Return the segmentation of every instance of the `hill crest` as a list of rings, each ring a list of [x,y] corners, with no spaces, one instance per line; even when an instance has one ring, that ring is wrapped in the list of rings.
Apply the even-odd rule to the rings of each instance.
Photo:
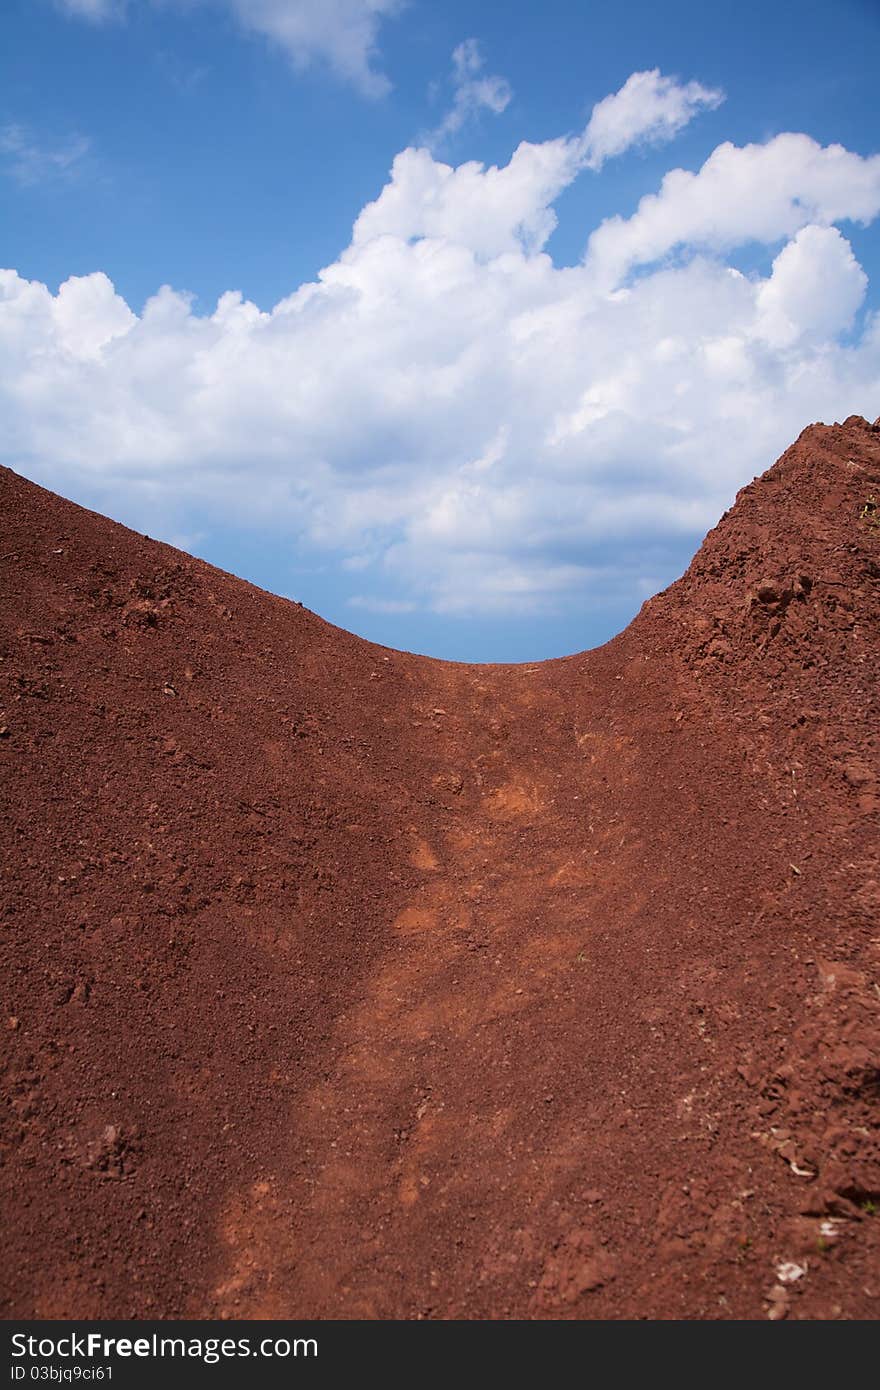
[[[880,485],[880,430],[855,417],[836,427],[811,426],[712,530],[686,573],[604,648],[534,666],[466,666],[376,648],[283,600],[61,500],[4,470],[2,563],[3,957],[8,993],[2,1286],[5,1316],[732,1317],[876,1316],[880,1104],[878,647],[880,532],[867,505]]]

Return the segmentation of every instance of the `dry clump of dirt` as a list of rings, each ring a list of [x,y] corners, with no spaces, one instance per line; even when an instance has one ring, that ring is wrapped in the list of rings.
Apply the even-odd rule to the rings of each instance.
[[[5,977],[2,1296],[4,1316],[633,1317],[876,1317],[880,1306],[880,779],[877,656],[880,627],[880,429],[854,416],[841,426],[811,426],[769,472],[744,489],[680,581],[648,603],[628,630],[599,650],[530,667],[452,665],[376,648],[288,603],[2,472],[0,743],[4,829],[0,939]]]

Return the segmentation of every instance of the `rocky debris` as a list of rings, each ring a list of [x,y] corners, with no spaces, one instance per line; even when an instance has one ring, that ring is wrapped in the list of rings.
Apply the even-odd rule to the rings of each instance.
[[[858,789],[873,787],[877,781],[877,772],[863,761],[859,760],[852,760],[843,767],[843,777],[848,784]]]
[[[131,1170],[134,1148],[131,1138],[125,1135],[117,1125],[109,1124],[104,1126],[99,1136],[85,1144],[82,1157],[82,1166],[93,1171],[100,1176],[108,1178],[121,1178]]]
[[[558,1310],[582,1302],[584,1295],[595,1293],[614,1279],[617,1269],[617,1262],[609,1252],[603,1249],[593,1232],[587,1228],[571,1232],[558,1242],[546,1259],[534,1299],[536,1310]]]
[[[768,1319],[775,1321],[785,1319],[788,1315],[791,1304],[791,1295],[789,1289],[781,1284],[776,1284],[770,1291],[767,1296],[768,1309],[767,1314]]]

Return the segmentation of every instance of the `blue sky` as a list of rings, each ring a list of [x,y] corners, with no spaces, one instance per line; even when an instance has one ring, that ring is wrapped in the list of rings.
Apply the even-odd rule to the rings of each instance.
[[[5,0],[0,49],[0,265],[10,268],[0,302],[3,377],[0,458],[30,477],[281,593],[374,640],[460,660],[531,660],[597,644],[621,628],[650,593],[676,576],[731,497],[813,418],[880,412],[878,51],[880,6],[872,0],[804,4],[477,4],[333,0]],[[695,183],[663,177],[707,166]]]

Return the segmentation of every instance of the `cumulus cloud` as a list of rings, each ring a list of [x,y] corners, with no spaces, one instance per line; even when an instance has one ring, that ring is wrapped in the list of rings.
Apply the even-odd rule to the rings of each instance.
[[[267,311],[228,291],[209,315],[198,315],[188,297],[165,286],[135,315],[102,274],[70,279],[55,293],[10,271],[0,274],[0,411],[3,461],[44,483],[160,535],[248,526],[288,542],[291,556],[331,557],[356,609],[407,612],[415,605],[447,612],[548,612],[577,603],[638,602],[650,584],[666,578],[751,475],[765,467],[808,421],[876,410],[880,389],[880,319],[860,315],[867,280],[837,222],[870,220],[880,209],[880,161],[789,134],[758,146],[720,146],[697,174],[674,170],[632,216],[610,218],[594,231],[583,264],[558,268],[543,249],[555,220],[553,201],[585,164],[570,138],[519,146],[505,167],[448,166],[421,149],[399,154],[386,187],[359,215],[349,247],[317,276]],[[741,274],[726,259],[732,249],[757,241],[776,257],[767,273]]]
[[[498,115],[507,108],[512,98],[512,90],[507,80],[500,76],[486,74],[483,70],[485,65],[477,40],[471,37],[458,45],[453,52],[453,102],[437,128],[427,137],[426,143],[434,149],[446,139],[460,131],[465,124],[485,109]]]
[[[838,145],[823,147],[804,134],[785,133],[765,143],[739,147],[727,142],[716,148],[697,174],[677,168],[666,175],[658,193],[644,197],[632,218],[608,218],[589,238],[587,262],[608,285],[618,282],[635,266],[651,264],[680,246],[698,247],[721,252],[752,242],[770,244],[812,223],[826,226],[847,219],[867,224],[880,212],[880,155],[864,159]]]
[[[864,298],[868,282],[847,241],[835,227],[810,225],[801,229],[774,260],[771,275],[759,290],[756,332],[772,346],[787,347],[806,337],[822,341],[829,341],[849,329]]]
[[[376,67],[378,31],[383,20],[399,12],[406,0],[152,0],[153,4],[170,3],[182,8],[198,4],[211,5],[229,12],[243,31],[260,36],[281,48],[298,70],[316,63],[328,66],[334,73],[369,97],[383,96],[390,88],[389,79]],[[56,0],[71,17],[97,22],[125,16],[128,0]]]
[[[684,85],[654,69],[632,74],[620,90],[596,104],[583,137],[585,163],[597,171],[608,158],[618,155],[635,144],[662,144],[671,139],[702,109],[714,109],[725,99],[721,89],[709,89],[694,80]]]
[[[710,98],[720,97],[692,82],[684,86],[655,72],[634,73],[618,92],[597,103],[583,133],[538,143],[521,142],[507,165],[486,167],[474,160],[454,168],[437,160],[427,149],[406,149],[394,159],[390,180],[377,199],[363,210],[355,225],[354,242],[359,245],[384,233],[409,240],[420,237],[439,238],[464,245],[481,257],[488,258],[510,250],[540,251],[557,225],[553,202],[584,168],[598,169],[604,160],[663,130],[665,139],[687,122]],[[665,127],[659,111],[668,113]],[[694,92],[705,94],[702,104]]]

